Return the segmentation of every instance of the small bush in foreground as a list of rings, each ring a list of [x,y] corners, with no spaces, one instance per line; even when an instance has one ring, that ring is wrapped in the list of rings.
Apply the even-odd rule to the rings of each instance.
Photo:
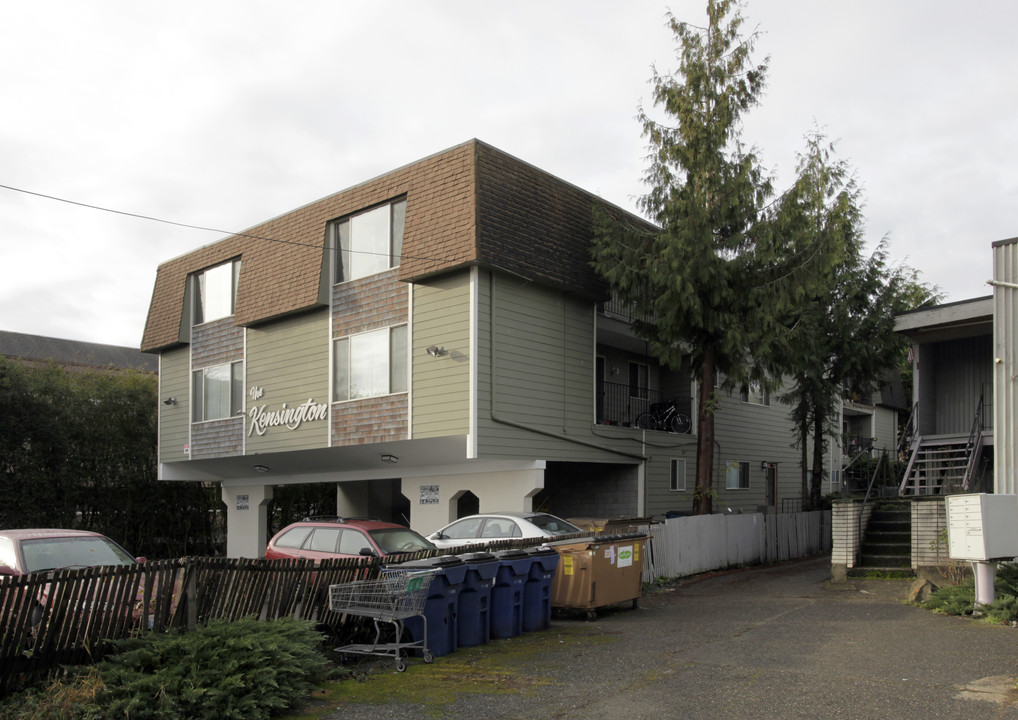
[[[150,634],[117,642],[115,654],[71,680],[53,683],[45,692],[29,692],[0,706],[0,715],[18,720],[192,720],[203,719],[260,720],[302,703],[325,674],[329,664],[318,649],[322,637],[309,622],[293,620],[268,622],[246,619],[232,622],[218,621],[188,633],[172,635]]]
[[[994,603],[979,608],[980,613],[993,622],[1012,624],[1018,622],[1018,565],[1011,563],[1002,563],[997,566],[994,587]],[[923,604],[923,608],[947,615],[971,615],[975,609],[975,591],[974,582],[971,578],[959,584],[942,587],[933,593],[928,601]]]

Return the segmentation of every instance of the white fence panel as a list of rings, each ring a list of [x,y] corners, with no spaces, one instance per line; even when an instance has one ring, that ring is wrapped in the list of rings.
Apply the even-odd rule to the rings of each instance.
[[[647,557],[646,577],[649,581],[657,577],[680,577],[729,567],[787,560],[819,553],[830,548],[830,511],[768,515],[755,513],[738,515],[717,514],[672,518],[651,527],[651,547]]]

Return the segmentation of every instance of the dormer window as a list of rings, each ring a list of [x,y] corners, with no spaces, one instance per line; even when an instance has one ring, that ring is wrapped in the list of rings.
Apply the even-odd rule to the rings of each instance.
[[[337,250],[335,266],[335,282],[338,283],[369,276],[399,265],[402,248],[406,208],[406,200],[400,200],[333,222],[330,227],[333,248]]]
[[[197,325],[233,315],[235,308],[236,292],[241,260],[234,260],[207,269],[192,276],[193,288],[193,324]]]

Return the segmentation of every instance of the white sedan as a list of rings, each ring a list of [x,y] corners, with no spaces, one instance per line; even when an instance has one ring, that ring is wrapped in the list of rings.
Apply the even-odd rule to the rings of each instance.
[[[440,548],[484,544],[494,541],[521,538],[553,538],[558,536],[585,532],[580,528],[550,514],[538,512],[502,512],[472,515],[459,519],[428,536],[428,540]]]

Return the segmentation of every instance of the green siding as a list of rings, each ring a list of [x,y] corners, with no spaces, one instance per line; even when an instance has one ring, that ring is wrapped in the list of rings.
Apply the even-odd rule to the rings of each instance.
[[[769,407],[742,402],[737,391],[729,395],[722,391],[715,422],[716,437],[719,448],[715,454],[715,467],[714,486],[717,491],[716,506],[754,510],[767,501],[762,462],[778,463],[778,487],[777,502],[779,509],[782,499],[801,499],[800,451],[795,447],[794,429],[790,417],[790,407],[779,400],[782,389],[771,394]],[[726,490],[725,465],[732,461],[745,461],[749,463],[749,489]]]
[[[412,375],[412,432],[414,438],[437,437],[468,434],[470,426],[470,300],[471,296],[470,271],[463,271],[431,282],[414,285],[413,294],[411,353]],[[426,352],[429,346],[443,347],[448,353],[439,357],[432,357]]]
[[[251,431],[250,413],[254,406],[264,406],[266,411],[279,411],[285,403],[290,409],[309,400],[329,406],[329,335],[328,312],[324,310],[279,321],[265,327],[248,329],[246,339],[246,385],[245,454],[320,448],[329,445],[329,418],[304,423],[294,431],[282,426],[270,427],[262,437]],[[251,398],[251,388],[261,388],[265,394],[259,398]]]
[[[189,459],[188,451],[190,439],[190,351],[188,346],[163,352],[160,357],[159,394],[159,454],[160,462],[175,462]],[[164,405],[163,400],[172,397],[177,401],[175,405]]]
[[[608,446],[612,444],[592,434],[593,407],[594,303],[548,288],[495,273],[482,275],[485,285],[482,297],[480,347],[484,348],[483,363],[479,364],[479,387],[478,452],[481,457],[590,461],[623,461],[621,457],[601,451],[593,445]],[[492,371],[495,382],[494,393],[488,391]]]

